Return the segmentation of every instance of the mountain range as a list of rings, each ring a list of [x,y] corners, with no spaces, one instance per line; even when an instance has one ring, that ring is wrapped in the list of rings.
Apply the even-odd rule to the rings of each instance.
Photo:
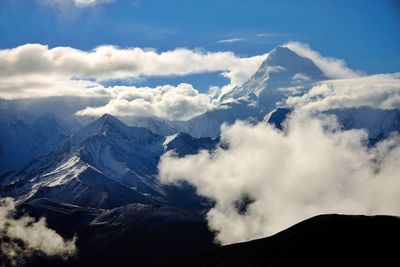
[[[82,266],[96,258],[97,266],[128,265],[133,260],[141,266],[159,266],[173,263],[179,257],[189,257],[186,265],[176,266],[257,266],[261,262],[266,266],[282,266],[291,263],[291,256],[299,257],[306,263],[310,256],[326,252],[318,249],[318,244],[328,244],[326,257],[331,257],[340,244],[335,243],[345,237],[329,233],[345,233],[359,246],[369,241],[364,237],[375,223],[382,227],[389,227],[398,237],[398,231],[391,227],[398,226],[398,221],[391,218],[366,218],[332,216],[314,218],[269,239],[215,249],[197,259],[188,256],[215,248],[212,232],[208,230],[204,213],[213,205],[211,200],[198,196],[195,189],[188,184],[174,185],[164,185],[157,179],[159,158],[168,151],[173,151],[180,158],[203,150],[211,151],[224,145],[220,143],[220,128],[223,123],[232,124],[238,120],[244,120],[252,124],[263,122],[282,130],[284,120],[293,110],[281,104],[285,97],[304,94],[315,84],[328,78],[311,59],[303,57],[286,47],[277,47],[271,51],[256,73],[242,85],[223,95],[217,107],[186,121],[172,121],[156,118],[139,118],[123,121],[109,114],[88,121],[82,126],[70,127],[54,114],[43,114],[39,115],[0,110],[0,197],[14,197],[20,209],[36,217],[46,216],[50,226],[67,237],[78,233],[79,262]],[[371,146],[394,132],[400,132],[400,110],[360,107],[329,110],[325,112],[336,116],[344,129],[366,129]],[[301,252],[292,252],[294,244],[301,247]],[[235,256],[237,250],[246,251],[243,257]],[[272,251],[266,256],[260,255],[267,247]],[[373,232],[373,241],[384,242]],[[353,229],[362,229],[353,236],[352,233]],[[340,250],[341,255],[347,255],[348,251]],[[327,231],[328,235],[320,235],[322,230]],[[35,259],[45,266],[41,259]]]

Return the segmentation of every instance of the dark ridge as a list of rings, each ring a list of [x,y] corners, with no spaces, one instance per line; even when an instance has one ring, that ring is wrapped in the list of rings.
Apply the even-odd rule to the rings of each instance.
[[[400,266],[400,261],[398,249],[398,245],[400,238],[400,219],[392,216],[370,216],[328,215],[320,215],[299,223],[271,237],[220,247],[203,254],[188,259],[172,266],[211,267],[215,266],[222,267],[232,267],[241,266],[245,267],[266,266],[319,266]]]
[[[76,243],[78,251],[77,255],[65,261],[60,258],[51,258],[38,254],[29,259],[22,267],[88,267],[92,266],[101,267],[107,267],[114,266],[118,267],[131,266],[149,267],[166,266],[177,260],[206,251],[214,247],[212,232],[208,228],[204,216],[197,213],[171,207],[156,205],[130,204],[114,209],[100,209],[81,207],[47,199],[36,199],[23,204],[19,208],[21,214],[27,213],[35,218],[45,217],[49,228],[53,229],[65,238],[77,237]],[[5,267],[16,267],[6,264]]]

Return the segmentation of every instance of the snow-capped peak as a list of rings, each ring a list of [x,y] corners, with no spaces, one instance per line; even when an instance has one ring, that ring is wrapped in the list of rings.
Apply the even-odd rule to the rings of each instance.
[[[307,84],[325,79],[326,77],[310,58],[303,57],[286,47],[280,47],[280,46],[273,49],[269,54],[255,74],[241,86],[236,87],[231,91],[221,97],[221,101],[225,101],[230,98],[237,99],[246,97],[252,94],[256,95],[262,105],[267,107],[268,110],[275,108],[275,103],[279,102],[284,95],[285,97],[285,88],[291,88],[287,91],[293,92],[293,89],[304,89],[304,84]]]
[[[83,128],[78,134],[81,135],[90,136],[98,134],[104,135],[111,129],[118,129],[123,132],[125,131],[129,131],[129,126],[126,125],[122,122],[113,116],[109,114],[105,114],[100,117],[100,118]]]
[[[302,73],[315,80],[327,79],[323,73],[315,64],[311,59],[304,57],[300,56],[295,52],[286,47],[278,46],[271,51],[268,56],[261,65],[258,71],[262,71],[269,67],[277,67],[279,66],[285,70],[294,74]]]

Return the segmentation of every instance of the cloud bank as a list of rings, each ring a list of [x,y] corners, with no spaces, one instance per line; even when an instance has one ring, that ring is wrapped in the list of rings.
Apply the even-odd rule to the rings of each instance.
[[[121,117],[156,117],[171,120],[186,120],[205,112],[215,107],[215,99],[219,92],[215,93],[211,90],[210,93],[201,93],[191,85],[183,83],[176,86],[168,85],[158,86],[153,88],[147,87],[123,86],[112,86],[106,87],[95,82],[78,80],[72,80],[68,81],[55,79],[41,82],[34,79],[29,79],[21,80],[11,80],[6,79],[0,84],[0,88],[3,88],[2,93],[3,98],[17,101],[21,100],[34,103],[40,101],[42,105],[52,107],[47,111],[51,113],[51,108],[55,108],[53,101],[59,101],[60,98],[64,99],[64,105],[73,107],[70,111],[81,117],[86,116],[100,116],[106,113]],[[63,108],[58,105],[58,109]]]
[[[76,253],[75,239],[69,240],[65,240],[53,230],[47,227],[45,219],[43,218],[37,221],[33,218],[26,215],[16,219],[14,218],[15,212],[15,206],[14,201],[10,198],[0,199],[0,259],[6,264],[10,264],[13,266],[18,266],[35,252],[40,252],[47,256],[58,256],[66,258]]]
[[[393,74],[386,74],[374,75],[356,78],[325,81],[313,87],[302,96],[290,97],[286,100],[286,104],[293,107],[300,107],[311,111],[324,111],[332,109],[354,108],[367,106],[369,107],[383,109],[400,109],[400,72]]]
[[[22,99],[32,99],[58,97],[77,97],[91,99],[99,99],[99,105],[84,106],[76,113],[81,116],[97,116],[107,112],[117,116],[137,116],[146,117],[155,116],[172,120],[185,120],[211,109],[219,96],[222,89],[214,87],[209,93],[201,93],[189,84],[181,84],[177,86],[163,85],[154,88],[130,86],[103,86],[101,82],[119,80],[133,82],[149,77],[174,76],[180,76],[211,72],[218,72],[230,80],[229,85],[223,88],[231,88],[242,83],[254,73],[264,59],[264,55],[245,58],[239,57],[230,52],[209,52],[180,48],[160,53],[154,50],[137,48],[120,48],[113,46],[101,46],[89,51],[84,51],[68,47],[60,47],[50,48],[44,45],[36,44],[29,44],[10,49],[0,50],[0,98],[11,100]],[[104,105],[104,99],[108,99],[108,103]]]
[[[105,106],[88,107],[76,113],[80,116],[100,116],[103,114],[108,113],[123,117],[157,117],[172,120],[186,120],[205,112],[211,109],[215,106],[212,102],[212,98],[206,94],[200,93],[189,84],[180,84],[176,87],[168,85],[151,88],[146,87],[142,88],[117,86],[106,89],[111,93],[111,99]]]
[[[78,79],[93,79],[99,81],[119,79],[138,79],[142,77],[173,76],[178,76],[208,72],[247,73],[248,63],[255,60],[260,65],[261,57],[247,58],[236,57],[232,52],[207,52],[182,48],[164,52],[159,52],[150,49],[134,48],[121,48],[113,46],[101,46],[89,51],[84,51],[68,47],[61,47],[49,48],[45,45],[35,44],[27,44],[11,49],[0,50],[0,77],[16,77],[34,75],[54,76]],[[250,65],[255,71],[257,66]],[[229,77],[236,78],[233,73]]]
[[[386,74],[346,79],[324,81],[314,86],[302,96],[290,97],[282,104],[295,110],[286,121],[283,132],[263,122],[255,126],[239,122],[231,126],[222,126],[221,141],[224,146],[212,152],[202,151],[196,155],[178,158],[172,152],[164,155],[159,164],[160,180],[165,183],[178,183],[183,180],[193,184],[199,194],[215,201],[215,206],[207,215],[210,228],[216,231],[216,239],[223,244],[239,242],[271,235],[309,217],[323,213],[371,214],[387,214],[400,215],[400,185],[400,136],[396,134],[372,147],[368,146],[368,133],[362,130],[343,130],[334,115],[327,115],[323,112],[332,109],[341,109],[363,107],[383,109],[400,109],[400,74]]]
[[[220,96],[242,84],[254,74],[268,54],[246,57],[240,57],[231,52],[207,52],[202,50],[179,48],[161,53],[151,49],[133,48],[121,48],[114,46],[101,46],[89,51],[85,51],[68,47],[60,47],[50,48],[44,45],[36,44],[27,44],[15,48],[0,50],[0,98],[9,100],[24,99],[33,99],[57,97],[90,99],[93,105],[81,107],[74,112],[81,116],[96,116],[108,113],[122,117],[132,116],[149,117],[153,116],[171,120],[186,120],[215,107]],[[162,85],[153,88],[132,86],[107,86],[103,85],[105,81],[112,82],[116,80],[132,83],[151,77],[165,77],[189,75],[210,72],[217,72],[229,79],[229,83],[221,87],[212,87],[208,93],[200,92],[187,83],[176,86]],[[318,63],[322,69],[330,73],[332,77],[352,77],[358,74],[347,68],[343,61],[329,58],[324,58],[304,44],[291,42],[286,45],[302,55],[309,56]],[[303,80],[308,78],[298,76],[294,80]]]
[[[165,183],[178,183],[184,179],[195,186],[199,194],[215,201],[215,207],[208,212],[207,217],[210,228],[216,231],[216,238],[222,245],[259,238],[271,235],[311,216],[324,213],[369,214],[400,214],[400,181],[399,177],[400,147],[400,139],[398,135],[382,142],[372,149],[366,146],[367,133],[361,130],[341,131],[334,117],[324,116],[315,117],[296,112],[288,121],[284,133],[268,125],[260,124],[253,126],[239,122],[230,127],[222,127],[222,143],[227,144],[229,149],[219,148],[213,152],[203,151],[196,155],[178,158],[169,152],[162,157],[159,167],[161,181]]]

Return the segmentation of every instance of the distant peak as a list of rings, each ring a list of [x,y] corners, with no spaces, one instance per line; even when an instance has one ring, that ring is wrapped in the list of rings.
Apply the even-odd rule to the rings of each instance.
[[[287,47],[279,46],[277,46],[270,52],[268,57],[267,58],[267,59],[271,57],[282,56],[300,57],[302,57],[295,52]]]
[[[310,60],[307,58],[305,58],[297,54],[297,53],[286,47],[280,46],[278,46],[273,49],[269,54],[265,61],[266,62],[267,62],[271,65],[279,65],[279,63],[286,63],[287,61],[294,60],[299,60],[303,59],[306,60]]]
[[[222,102],[230,98],[239,99],[248,96],[252,98],[258,97],[258,102],[270,108],[275,107],[276,102],[281,101],[282,97],[284,97],[284,93],[278,92],[277,89],[293,86],[293,77],[300,74],[307,78],[306,82],[312,82],[326,79],[326,77],[316,64],[309,58],[300,55],[288,48],[283,46],[278,46],[273,49],[262,63],[257,72],[242,85],[235,88],[221,97],[220,101]],[[262,95],[268,92],[272,92],[268,96],[260,97]]]
[[[278,46],[271,51],[268,56],[261,65],[259,71],[263,72],[268,71],[269,67],[276,67],[278,66],[283,68],[289,73],[293,76],[298,73],[303,73],[305,74],[314,80],[318,80],[325,79],[326,77],[313,61],[309,58],[301,56],[292,50],[286,47]]]
[[[115,117],[108,113],[103,114],[100,118],[100,119],[104,120],[113,119],[117,119]]]
[[[117,118],[111,115],[111,114],[106,113],[102,115],[97,121],[102,122],[108,124],[125,124]]]
[[[122,129],[126,130],[130,127],[128,126],[115,117],[111,115],[106,113],[99,118],[93,122],[89,124],[80,131],[81,134],[85,136],[89,136],[97,134],[102,134],[109,131],[111,129],[118,129],[122,130]]]
[[[287,47],[283,46],[282,46],[278,46],[274,48],[271,52],[272,53],[296,53]]]

